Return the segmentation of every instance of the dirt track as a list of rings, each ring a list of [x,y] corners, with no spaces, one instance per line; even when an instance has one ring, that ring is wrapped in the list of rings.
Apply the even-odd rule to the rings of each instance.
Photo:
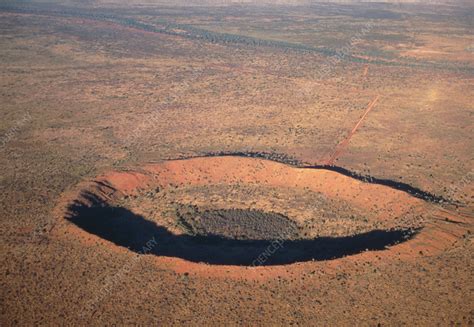
[[[466,15],[473,6],[396,5],[361,3],[355,5],[312,2],[311,6],[187,6],[108,2],[85,2],[1,4],[0,23],[1,172],[0,326],[37,325],[264,326],[473,325],[473,244],[472,168],[473,66],[471,25]],[[352,47],[353,56],[343,56],[322,78],[321,71],[368,21],[375,27]],[[342,140],[344,146],[331,167],[324,164]],[[361,120],[369,102],[379,94],[382,100]],[[272,243],[278,229],[283,243]],[[343,138],[359,124],[349,142]]]
[[[380,97],[381,96],[377,96],[375,99],[370,102],[367,108],[360,119],[345,139],[339,143],[333,153],[329,159],[326,164],[330,166],[334,165],[335,162],[338,158],[344,151],[347,146],[348,146],[351,139],[364,120],[368,114],[374,107]]]

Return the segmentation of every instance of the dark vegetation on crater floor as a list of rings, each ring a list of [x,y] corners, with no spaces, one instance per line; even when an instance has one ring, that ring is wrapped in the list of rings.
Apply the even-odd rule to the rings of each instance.
[[[138,253],[143,253],[143,250],[151,240],[157,243],[148,253],[159,256],[177,257],[194,262],[199,262],[217,265],[239,265],[243,266],[256,265],[281,265],[314,260],[318,261],[335,259],[367,251],[381,250],[412,238],[418,231],[413,229],[399,230],[376,230],[361,234],[343,237],[320,237],[313,239],[242,239],[214,234],[200,235],[177,235],[151,221],[124,208],[111,206],[91,193],[86,193],[82,195],[88,204],[78,201],[70,205],[68,219],[83,230]],[[231,213],[235,220],[241,214]],[[247,215],[258,217],[257,213],[253,212]],[[265,260],[257,260],[264,254]],[[217,213],[213,213],[215,219],[221,219],[216,217]]]
[[[239,240],[256,240],[296,239],[299,235],[298,227],[294,221],[287,217],[278,213],[272,212],[264,212],[259,210],[249,209],[230,209],[202,210],[196,206],[188,205],[179,205],[176,211],[178,222],[180,226],[187,234],[199,236],[219,236]]]

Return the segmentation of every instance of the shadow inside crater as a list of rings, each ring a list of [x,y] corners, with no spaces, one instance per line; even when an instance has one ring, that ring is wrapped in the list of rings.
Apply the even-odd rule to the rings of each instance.
[[[78,201],[69,206],[69,214],[66,218],[82,229],[137,253],[180,258],[194,262],[201,262],[216,265],[237,265],[241,266],[280,265],[314,260],[318,261],[335,259],[367,251],[381,250],[412,238],[419,231],[414,229],[398,230],[376,230],[361,234],[343,237],[320,237],[313,239],[281,240],[241,240],[215,235],[175,235],[165,228],[136,214],[125,208],[119,207],[113,207],[99,200],[95,195],[89,193],[81,195],[90,204],[86,204]]]

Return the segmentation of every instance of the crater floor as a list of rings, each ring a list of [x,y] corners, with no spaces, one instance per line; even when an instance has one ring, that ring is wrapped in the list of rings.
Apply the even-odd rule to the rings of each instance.
[[[142,254],[144,246],[152,240],[159,245],[145,252],[156,256],[158,261],[165,258],[211,267],[220,265],[235,266],[278,266],[306,262],[334,260],[380,251],[382,255],[389,257],[394,253],[410,256],[440,249],[431,247],[421,240],[427,235],[431,238],[440,231],[428,224],[424,213],[437,211],[436,206],[402,191],[374,183],[363,182],[326,169],[300,168],[264,159],[224,156],[168,161],[161,164],[149,164],[134,170],[111,172],[80,184],[67,198],[64,215],[73,225],[66,223],[67,229],[76,228],[75,233],[93,235],[110,245]]]

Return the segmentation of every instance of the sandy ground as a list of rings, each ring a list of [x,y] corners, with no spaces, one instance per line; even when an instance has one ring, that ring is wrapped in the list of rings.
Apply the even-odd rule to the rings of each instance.
[[[123,21],[92,17],[77,5],[68,14],[52,12],[50,5],[42,5],[43,12],[0,10],[0,81],[1,119],[0,271],[1,325],[316,325],[473,325],[472,166],[473,82],[470,26],[461,7],[443,7],[444,16],[430,7],[417,7],[411,15],[403,7],[374,12],[355,8],[324,6],[314,13],[306,8],[249,12],[242,9],[222,9],[213,15],[196,9],[188,13],[176,8],[146,9],[132,14],[117,7],[95,10],[149,24],[162,20],[196,24],[214,30],[229,30],[335,49],[342,47],[369,18],[377,27],[350,49],[355,58],[380,59],[367,62],[345,59],[336,63],[320,52],[220,42],[144,30],[142,25],[126,26]],[[158,187],[170,200],[232,208],[235,199],[248,208],[253,200],[245,192],[253,187],[259,199],[251,206],[266,210],[273,206],[302,222],[312,217],[305,196],[324,193],[333,212],[345,214],[352,208],[368,221],[352,225],[356,228],[423,226],[418,236],[383,251],[370,251],[334,260],[252,268],[194,263],[178,258],[141,255],[84,231],[66,220],[67,205],[87,189],[114,203],[126,195],[138,195],[129,205],[138,213],[157,221],[164,215],[149,211],[155,203],[143,194]],[[290,157],[311,165],[323,165],[360,120],[372,99],[380,97],[333,163],[349,171],[412,186],[446,199],[441,203],[428,202],[387,186],[368,183],[328,170],[299,168],[269,160],[235,157],[224,157],[166,160],[222,152],[261,152]],[[332,228],[320,230],[333,233],[342,223],[338,215]],[[329,72],[320,72],[331,61]],[[242,193],[229,193],[232,186]]]

